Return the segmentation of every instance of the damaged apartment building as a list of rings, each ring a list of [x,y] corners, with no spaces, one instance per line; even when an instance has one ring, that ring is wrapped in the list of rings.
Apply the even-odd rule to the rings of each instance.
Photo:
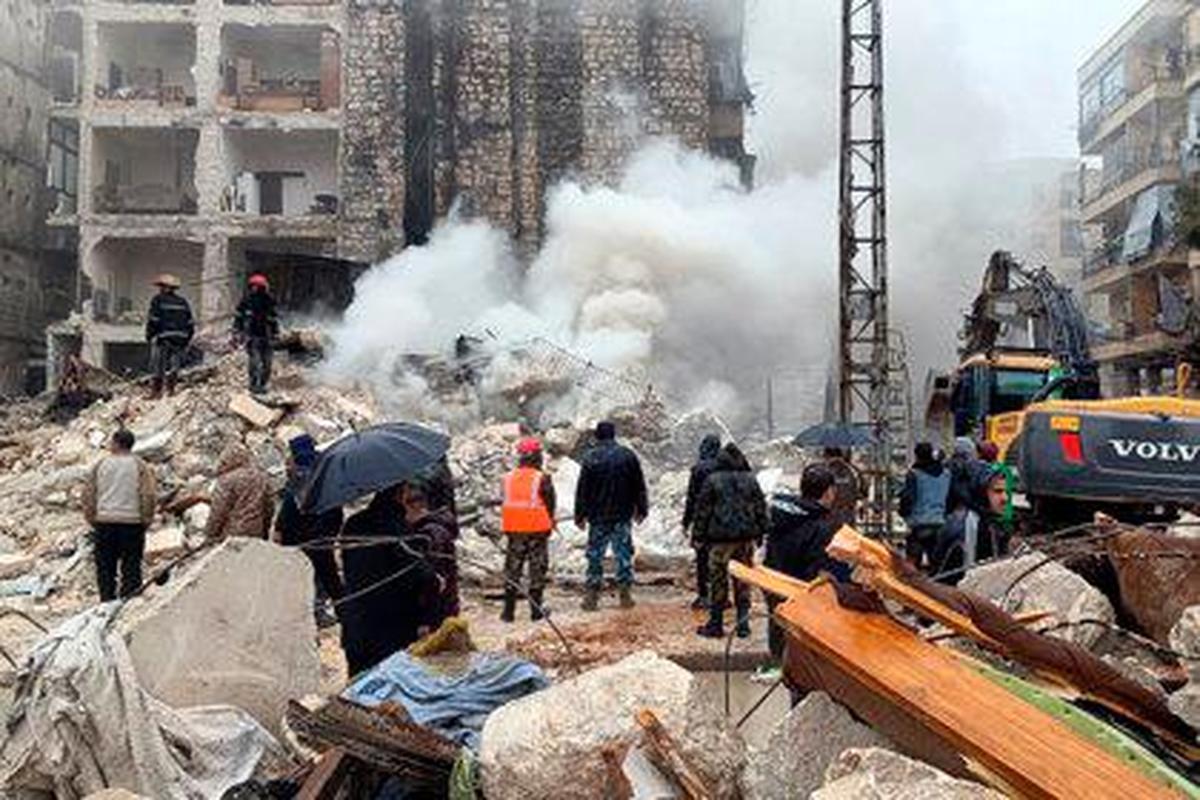
[[[79,312],[49,330],[53,366],[72,352],[117,374],[144,371],[148,355],[141,328],[155,273],[176,273],[203,326],[224,328],[249,272],[263,271],[286,312],[335,312],[348,304],[359,271],[405,246],[424,244],[436,221],[454,207],[506,229],[522,253],[532,253],[544,234],[546,191],[558,180],[612,181],[626,157],[644,135],[666,135],[735,163],[748,184],[754,163],[742,146],[743,115],[750,98],[742,72],[742,7],[725,0],[201,0],[56,0],[49,29],[56,33],[52,73],[72,96],[52,105],[49,137],[71,143],[76,191],[59,199],[47,222],[52,229],[78,231]]]
[[[1079,144],[1087,165],[1081,173],[1083,222],[1099,242],[1085,257],[1082,288],[1090,316],[1104,325],[1104,335],[1093,351],[1100,364],[1107,391],[1114,394],[1170,390],[1179,361],[1199,358],[1200,316],[1200,193],[1200,4],[1183,0],[1150,0],[1086,61],[1079,74],[1080,110]]]

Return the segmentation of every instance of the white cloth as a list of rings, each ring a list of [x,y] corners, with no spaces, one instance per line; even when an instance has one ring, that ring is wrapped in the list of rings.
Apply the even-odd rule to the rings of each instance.
[[[141,484],[138,458],[130,454],[123,455],[110,455],[101,460],[96,469],[96,523],[141,524],[140,488]]]
[[[76,800],[103,789],[118,787],[161,800],[198,800],[220,797],[225,790],[250,778],[263,759],[283,757],[277,741],[244,711],[226,705],[175,710],[142,690],[123,637],[110,631],[110,623],[121,606],[111,603],[91,608],[67,620],[34,648],[21,673],[17,695],[7,722],[7,737],[0,746],[0,796],[24,796],[20,791],[49,792],[61,800]]]

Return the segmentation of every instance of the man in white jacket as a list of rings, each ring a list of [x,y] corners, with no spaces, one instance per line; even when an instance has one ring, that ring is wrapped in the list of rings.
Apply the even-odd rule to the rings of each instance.
[[[121,429],[112,436],[109,454],[100,460],[90,473],[84,488],[82,504],[85,518],[93,528],[98,587],[101,601],[106,602],[116,598],[118,569],[120,574],[120,597],[126,597],[135,593],[142,584],[142,566],[146,530],[153,519],[156,502],[156,482],[152,468],[131,452],[136,438],[129,430]]]

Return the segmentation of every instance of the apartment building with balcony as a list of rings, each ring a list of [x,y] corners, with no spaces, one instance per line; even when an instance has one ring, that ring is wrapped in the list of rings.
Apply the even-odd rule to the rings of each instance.
[[[141,326],[156,273],[177,274],[203,328],[225,327],[249,272],[266,272],[285,312],[338,310],[350,301],[354,278],[369,265],[409,245],[420,245],[453,205],[508,232],[521,254],[533,252],[544,233],[546,194],[558,179],[612,180],[641,135],[666,135],[736,163],[748,183],[754,160],[742,148],[743,112],[750,98],[742,71],[741,2],[649,0],[51,0],[49,179],[54,198],[48,228],[78,234],[80,310],[48,333],[53,365],[70,352],[117,373],[136,373],[148,364]]]
[[[1082,288],[1089,315],[1101,324],[1102,332],[1093,348],[1108,392],[1155,391],[1168,382],[1191,340],[1179,310],[1200,293],[1200,280],[1186,242],[1178,229],[1178,190],[1191,172],[1188,155],[1196,138],[1196,119],[1188,110],[1200,106],[1200,8],[1187,0],[1150,0],[1089,58],[1079,71],[1079,144],[1086,168],[1080,172],[1081,221],[1095,239],[1084,258]]]

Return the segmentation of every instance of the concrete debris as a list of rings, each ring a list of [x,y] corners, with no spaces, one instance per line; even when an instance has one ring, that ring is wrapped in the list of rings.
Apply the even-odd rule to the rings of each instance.
[[[1200,605],[1193,605],[1184,610],[1169,634],[1169,642],[1172,649],[1188,657],[1183,662],[1190,676],[1193,681],[1200,682]]]
[[[175,558],[185,552],[187,546],[184,527],[173,526],[158,529],[147,536],[144,557],[146,561],[151,562],[166,560]]]
[[[608,771],[601,751],[606,747],[630,747],[641,740],[642,733],[634,717],[640,709],[651,709],[679,745],[681,754],[707,778],[717,797],[736,796],[736,778],[745,764],[745,745],[710,700],[693,689],[694,679],[690,672],[646,650],[611,666],[598,668],[506,705],[491,713],[484,727],[480,755],[484,794],[491,800],[513,800],[530,797],[554,797],[566,800],[604,797]]]
[[[846,709],[823,692],[811,692],[779,722],[764,745],[750,750],[747,767],[742,776],[743,795],[748,800],[803,800],[823,785],[827,768],[845,751],[851,748],[889,747],[888,740],[871,728],[855,720]]]
[[[259,540],[234,537],[200,557],[192,567],[173,575],[170,583],[130,602],[118,623],[143,686],[157,698],[178,708],[225,702],[244,709],[277,736],[289,700],[318,690],[320,670],[313,613],[313,581],[311,565],[302,553]]]
[[[981,566],[969,571],[959,586],[962,590],[983,596],[1013,614],[1037,611],[1051,611],[1051,616],[1032,626],[1035,630],[1048,629],[1067,622],[1065,627],[1050,630],[1049,635],[1087,647],[1094,645],[1105,633],[1105,626],[1083,621],[1098,621],[1115,625],[1117,615],[1107,598],[1078,575],[1036,551],[1018,558]]]
[[[143,795],[133,793],[121,788],[111,788],[87,795],[83,800],[151,800]]]
[[[229,410],[256,427],[261,428],[268,428],[279,422],[285,414],[284,409],[270,407],[256,400],[248,394],[235,394],[229,401]]]
[[[1168,697],[1168,707],[1173,713],[1193,728],[1197,733],[1196,741],[1200,744],[1200,682],[1193,681]]]
[[[811,794],[812,800],[1004,800],[1005,795],[983,785],[951,777],[931,766],[884,749],[872,748],[846,750],[827,770],[824,786]]]
[[[26,573],[31,570],[35,562],[34,557],[26,553],[8,553],[6,554],[0,554],[0,579],[12,578]]]

